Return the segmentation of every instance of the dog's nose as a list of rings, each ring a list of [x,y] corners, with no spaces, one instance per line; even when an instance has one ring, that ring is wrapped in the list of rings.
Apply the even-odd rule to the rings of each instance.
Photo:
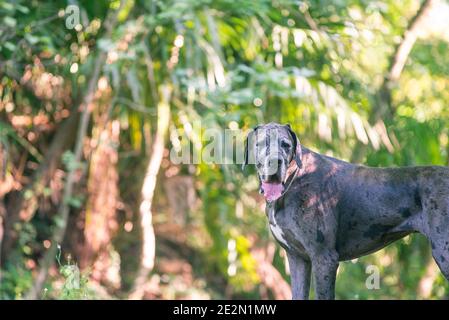
[[[282,159],[278,158],[268,158],[265,165],[265,170],[267,175],[272,175],[278,172],[278,171],[282,164]]]
[[[261,178],[263,182],[273,183],[277,183],[281,182],[281,178],[279,174],[277,173],[269,175],[262,175]]]
[[[281,177],[279,176],[281,175],[280,170],[281,167],[283,162],[280,158],[276,157],[272,157],[267,159],[264,165],[263,170],[263,175],[261,175],[262,180],[268,182],[276,182],[280,181]]]

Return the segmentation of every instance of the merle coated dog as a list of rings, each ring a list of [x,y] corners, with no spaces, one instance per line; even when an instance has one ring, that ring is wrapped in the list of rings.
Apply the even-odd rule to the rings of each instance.
[[[275,238],[287,252],[290,268],[293,299],[307,299],[309,294],[311,271],[313,271],[315,286],[315,298],[320,299],[333,299],[337,269],[340,261],[352,259],[374,252],[411,233],[418,232],[426,236],[431,244],[433,256],[445,278],[449,280],[449,168],[436,166],[401,167],[397,168],[375,168],[352,164],[314,152],[300,145],[296,135],[288,125],[270,123],[256,127],[247,137],[244,164],[255,163],[260,181],[260,189],[267,201],[266,210],[271,230]]]

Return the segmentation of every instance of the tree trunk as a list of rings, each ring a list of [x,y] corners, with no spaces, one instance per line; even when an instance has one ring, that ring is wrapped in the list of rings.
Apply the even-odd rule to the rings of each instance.
[[[263,285],[271,291],[273,295],[275,300],[286,300],[291,299],[292,296],[290,287],[276,268],[272,264],[275,248],[274,244],[270,243],[266,248],[257,248],[252,250],[251,253],[252,257],[256,260],[257,264],[257,272],[261,281]]]
[[[429,299],[432,293],[432,291],[433,285],[440,272],[437,265],[436,264],[432,257],[431,256],[426,266],[426,271],[424,275],[420,280],[418,285],[417,292],[418,297],[422,299]]]
[[[85,216],[84,235],[85,240],[82,255],[81,267],[91,267],[91,274],[94,281],[112,286],[117,289],[120,286],[119,275],[113,275],[113,277],[108,277],[107,271],[111,264],[110,255],[112,236],[117,229],[116,210],[119,194],[118,183],[119,179],[117,170],[120,123],[116,120],[111,122],[106,115],[103,115],[104,121],[100,120],[93,133],[93,141],[96,145],[91,157],[88,183],[87,190],[88,198]]]
[[[157,107],[157,129],[154,140],[151,157],[148,164],[141,192],[142,199],[139,210],[143,239],[143,244],[140,264],[136,279],[130,297],[132,299],[141,299],[143,296],[143,286],[149,273],[152,271],[154,265],[155,251],[155,237],[152,222],[152,208],[153,198],[157,180],[157,176],[159,171],[163,156],[163,152],[165,147],[165,136],[168,130],[170,117],[169,97],[170,93],[168,86],[162,86],[161,98]]]
[[[4,186],[8,184],[6,180],[6,172],[7,156],[3,146],[3,144],[0,140],[0,267],[1,265],[1,261],[2,253],[1,255],[2,241],[4,232],[3,221],[6,215],[6,210],[4,204],[4,194],[9,191],[9,187]],[[0,285],[2,279],[1,268],[0,270]]]

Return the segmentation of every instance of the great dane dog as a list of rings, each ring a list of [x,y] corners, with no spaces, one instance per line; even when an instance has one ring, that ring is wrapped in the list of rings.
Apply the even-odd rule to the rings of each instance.
[[[260,181],[260,189],[267,201],[266,212],[273,236],[287,252],[290,269],[293,299],[308,299],[312,270],[315,284],[315,298],[320,299],[333,299],[337,269],[340,261],[352,259],[374,252],[411,233],[418,232],[426,236],[431,244],[433,256],[445,278],[449,280],[449,168],[436,166],[401,167],[397,168],[376,168],[352,164],[314,152],[301,145],[289,125],[271,123],[257,127],[248,135],[245,154],[245,164],[255,163]]]

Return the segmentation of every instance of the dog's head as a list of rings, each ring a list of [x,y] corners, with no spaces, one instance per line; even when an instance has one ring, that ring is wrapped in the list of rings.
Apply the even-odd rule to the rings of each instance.
[[[287,177],[287,169],[292,161],[296,161],[298,167],[301,167],[300,146],[296,135],[292,130],[289,125],[282,125],[275,123],[269,123],[269,124],[257,126],[248,135],[245,148],[245,161],[244,165],[251,163],[256,165],[257,172],[259,176],[261,184],[261,190],[266,200],[271,201],[277,200],[281,196],[284,189],[284,183]]]

